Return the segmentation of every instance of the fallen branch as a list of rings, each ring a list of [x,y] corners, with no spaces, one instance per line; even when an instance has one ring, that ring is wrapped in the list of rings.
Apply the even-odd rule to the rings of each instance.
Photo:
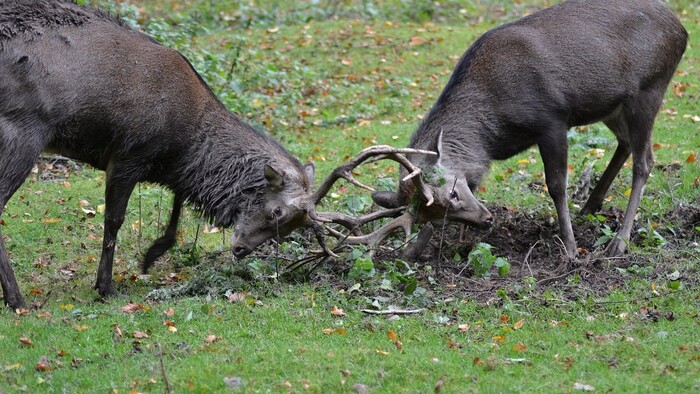
[[[172,389],[169,381],[167,377],[163,359],[163,352],[160,343],[156,343],[156,345],[158,349],[157,353],[156,353],[159,360],[161,373],[163,379],[166,386],[165,389],[165,393],[168,394],[172,393]]]
[[[362,309],[361,312],[377,315],[408,314],[416,314],[421,313],[424,309],[406,310],[394,309],[384,310],[380,310]]]

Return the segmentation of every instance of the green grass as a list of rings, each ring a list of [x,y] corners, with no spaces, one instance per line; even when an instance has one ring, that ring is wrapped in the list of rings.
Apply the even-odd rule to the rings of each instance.
[[[528,279],[514,285],[497,277],[469,279],[455,287],[433,267],[375,261],[377,272],[364,278],[341,274],[353,265],[345,260],[311,280],[273,278],[276,256],[238,261],[205,258],[228,248],[228,233],[206,231],[194,212],[184,211],[177,245],[148,277],[138,275],[142,252],[157,238],[169,214],[170,193],[148,184],[133,195],[119,239],[115,265],[117,287],[125,296],[102,303],[92,288],[101,246],[104,174],[87,169],[57,173],[67,178],[49,182],[33,174],[10,201],[3,216],[2,233],[26,300],[42,307],[23,315],[0,309],[0,392],[163,392],[168,381],[175,392],[226,392],[225,377],[242,379],[242,392],[357,392],[354,384],[364,384],[373,392],[430,392],[442,381],[441,392],[573,392],[576,382],[593,386],[599,392],[699,391],[700,343],[697,338],[700,304],[697,288],[698,243],[665,248],[634,246],[629,264],[641,256],[657,264],[618,270],[625,279],[590,291],[583,272],[563,278],[563,284],[554,288]],[[441,92],[457,60],[475,38],[492,27],[543,5],[542,1],[440,2],[418,0],[299,2],[280,0],[262,2],[134,1],[116,11],[188,57],[226,106],[254,125],[271,133],[303,162],[314,161],[319,178],[366,146],[377,144],[406,145],[411,133]],[[668,213],[681,206],[697,206],[699,165],[688,158],[700,152],[700,106],[698,98],[700,7],[692,2],[671,1],[692,37],[674,82],[685,89],[679,97],[670,89],[655,127],[656,167],[647,187],[637,221],[639,229],[651,222],[670,241],[680,223]],[[479,196],[490,204],[535,214],[554,210],[545,190],[530,186],[543,178],[538,151],[532,150],[494,165]],[[572,132],[570,154],[572,183],[589,162],[599,175],[616,146],[611,132],[595,125],[584,134]],[[613,184],[607,206],[624,208],[632,172],[626,167]],[[424,309],[420,314],[391,319],[359,312],[373,305]],[[371,183],[377,178],[396,178],[396,166],[378,163],[359,168],[360,178]],[[466,298],[458,289],[470,285],[493,288],[478,302]],[[194,296],[157,297],[193,283],[204,283]],[[357,190],[351,188],[323,208],[340,209]],[[417,279],[417,289],[407,296],[399,276]],[[251,292],[243,302],[226,302],[225,292]],[[129,314],[119,310],[130,301],[150,308]],[[305,252],[290,242],[281,246],[281,255]],[[346,318],[331,315],[333,305],[346,311]],[[603,149],[603,157],[595,158],[588,153],[593,148]],[[35,368],[42,357],[49,360],[45,371]],[[134,338],[136,330],[148,334],[148,338]],[[176,332],[163,323],[171,320]]]

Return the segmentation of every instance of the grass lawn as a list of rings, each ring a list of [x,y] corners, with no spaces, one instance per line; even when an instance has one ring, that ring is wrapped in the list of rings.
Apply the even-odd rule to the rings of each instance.
[[[312,255],[317,248],[302,231],[277,244],[270,243],[248,258],[234,261],[229,250],[230,229],[211,228],[188,209],[183,212],[177,245],[158,262],[150,275],[140,275],[139,261],[170,215],[171,193],[153,185],[143,185],[133,194],[115,255],[115,280],[122,297],[101,302],[92,288],[102,243],[105,174],[76,162],[44,159],[8,204],[1,219],[2,233],[24,296],[35,308],[20,313],[0,308],[0,392],[228,392],[562,392],[696,392],[700,390],[700,272],[700,202],[698,198],[700,138],[700,43],[700,5],[686,0],[669,1],[690,34],[690,43],[657,120],[654,133],[656,163],[642,201],[628,255],[621,259],[604,259],[597,243],[613,231],[631,185],[631,166],[626,165],[612,186],[601,216],[574,219],[578,244],[587,250],[576,269],[561,271],[553,204],[543,186],[541,159],[536,149],[493,165],[478,196],[495,213],[497,224],[491,231],[467,231],[467,243],[456,242],[460,229],[449,227],[437,235],[419,263],[405,263],[392,252],[371,260],[363,247],[348,248],[312,272],[284,270],[289,263]],[[303,162],[314,162],[319,179],[365,147],[376,144],[403,146],[439,95],[459,57],[475,39],[489,29],[554,2],[546,1],[307,1],[271,0],[263,2],[157,1],[129,0],[119,5],[105,1],[84,1],[118,13],[131,23],[186,55],[226,106],[252,124],[270,133]],[[599,124],[570,131],[570,190],[588,165],[599,178],[616,145],[613,134]],[[361,213],[372,207],[368,194],[347,185],[338,185],[322,209]],[[358,168],[357,178],[379,187],[394,187],[397,170],[393,164],[375,163]],[[469,253],[479,241],[491,245],[489,253],[508,261],[511,271],[501,276],[494,266],[477,276],[475,263],[485,263]],[[376,315],[366,311],[398,310],[416,313]],[[572,200],[572,214],[577,215],[581,201]]]

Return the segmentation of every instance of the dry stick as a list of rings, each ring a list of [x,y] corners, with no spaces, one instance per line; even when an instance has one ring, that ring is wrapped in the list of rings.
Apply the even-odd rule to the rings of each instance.
[[[530,247],[525,257],[524,258],[524,263],[527,267],[530,273],[531,278],[534,275],[529,264],[529,258],[533,250],[537,245],[540,241],[541,240],[538,240]],[[522,266],[521,268],[521,274],[522,272]]]
[[[577,268],[565,273],[540,280],[540,281],[536,282],[536,285],[542,285],[547,283],[567,276],[576,272],[580,270],[580,268]]]
[[[161,373],[162,376],[166,386],[165,391],[166,394],[168,394],[172,393],[172,389],[169,381],[167,377],[166,372],[164,365],[162,348],[160,343],[156,341],[156,345],[158,349],[157,353],[156,353],[159,360],[160,365]]]
[[[424,309],[406,310],[393,309],[387,310],[380,310],[362,309],[361,312],[377,315],[388,315],[397,314],[395,315],[404,314],[414,314],[421,313]]]

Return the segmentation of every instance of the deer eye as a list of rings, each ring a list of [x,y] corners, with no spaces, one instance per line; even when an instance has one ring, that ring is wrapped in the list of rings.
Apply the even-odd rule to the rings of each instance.
[[[458,199],[458,195],[456,191],[455,190],[451,190],[449,195],[450,199]]]
[[[282,215],[282,211],[280,207],[276,207],[273,212],[273,214],[277,217],[281,216]]]

